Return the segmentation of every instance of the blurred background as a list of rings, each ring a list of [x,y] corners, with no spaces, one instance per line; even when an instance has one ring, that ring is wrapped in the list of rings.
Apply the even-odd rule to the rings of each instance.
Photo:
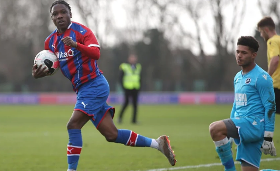
[[[135,53],[142,66],[142,86],[139,98],[139,124],[130,124],[132,108],[128,108],[122,124],[116,122],[116,126],[120,129],[129,129],[148,137],[155,138],[164,134],[169,136],[178,161],[175,167],[171,168],[168,162],[162,154],[148,148],[130,148],[114,143],[107,143],[100,133],[89,123],[83,129],[83,139],[84,145],[79,166],[80,171],[96,170],[101,171],[147,171],[166,170],[224,171],[208,131],[209,123],[229,117],[234,97],[233,88],[233,78],[240,69],[235,60],[235,51],[237,39],[241,36],[253,36],[259,41],[260,47],[256,61],[258,65],[267,70],[266,44],[256,29],[257,22],[265,16],[271,16],[280,31],[280,1],[276,0],[67,0],[72,9],[72,20],[84,24],[93,30],[101,46],[101,56],[98,62],[99,67],[104,73],[110,85],[111,91],[107,102],[116,107],[116,118],[119,114],[123,100],[122,90],[119,80],[119,65],[127,60],[129,53]],[[61,171],[67,169],[66,146],[68,139],[66,126],[76,101],[76,95],[73,91],[70,81],[63,76],[60,71],[49,77],[35,79],[30,75],[35,55],[44,48],[44,42],[46,38],[55,28],[51,20],[49,11],[53,0],[0,0],[0,150],[4,155],[0,155],[0,171]],[[271,157],[263,154],[260,169],[279,169],[279,157]],[[280,136],[278,132],[280,123],[280,117],[276,115],[274,142],[279,154],[280,146]],[[237,171],[241,170],[237,161]],[[233,150],[234,156],[237,151]]]
[[[233,91],[233,77],[240,69],[236,64],[234,55],[237,39],[243,35],[253,36],[259,41],[260,47],[256,63],[267,70],[266,45],[256,30],[256,24],[264,16],[271,16],[278,26],[280,20],[279,1],[275,0],[180,0],[132,0],[128,1],[122,0],[67,0],[72,8],[73,20],[84,24],[93,30],[101,46],[101,57],[98,64],[108,81],[113,92],[121,91],[118,74],[120,64],[127,61],[128,54],[132,52],[136,53],[143,68],[143,82],[142,91],[164,92],[198,91]],[[1,60],[0,65],[0,92],[72,92],[71,83],[59,71],[54,76],[36,80],[31,77],[31,69],[35,55],[44,48],[44,40],[55,28],[51,20],[49,9],[54,0],[1,0],[0,13],[1,30],[0,41]]]

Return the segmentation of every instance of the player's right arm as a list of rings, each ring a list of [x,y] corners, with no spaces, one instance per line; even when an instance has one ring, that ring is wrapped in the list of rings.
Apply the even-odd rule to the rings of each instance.
[[[230,118],[234,118],[235,117],[236,105],[234,100],[233,105],[231,112]]]
[[[234,118],[235,116],[236,107],[235,98],[235,84],[237,80],[237,77],[235,76],[233,84],[234,86],[234,100],[231,112],[230,118]]]
[[[43,65],[37,66],[38,65],[34,63],[33,67],[32,68],[32,76],[36,79],[44,77],[50,75],[48,72],[48,68],[45,66],[46,67],[41,66]],[[47,50],[52,50],[49,47],[49,42],[48,38],[47,38],[44,45],[44,49]]]
[[[38,68],[37,64],[34,64],[32,68],[32,76],[36,79],[44,77],[50,75],[50,73],[48,73],[48,69],[47,67],[41,68],[44,66],[40,65]]]
[[[271,77],[276,70],[278,66],[279,62],[279,56],[280,52],[279,47],[275,41],[271,40],[267,43],[267,49],[268,53],[271,58],[268,69],[268,73]]]

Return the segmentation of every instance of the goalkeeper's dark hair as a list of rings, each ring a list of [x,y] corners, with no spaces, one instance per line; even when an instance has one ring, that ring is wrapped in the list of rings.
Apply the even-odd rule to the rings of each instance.
[[[237,45],[239,45],[248,46],[251,51],[253,52],[257,52],[259,48],[259,44],[258,42],[254,37],[250,36],[241,36],[238,40]]]
[[[58,4],[62,4],[66,6],[69,10],[71,13],[71,7],[70,6],[66,1],[62,0],[58,0],[54,1],[50,7],[50,13],[51,11],[53,6],[57,5]]]

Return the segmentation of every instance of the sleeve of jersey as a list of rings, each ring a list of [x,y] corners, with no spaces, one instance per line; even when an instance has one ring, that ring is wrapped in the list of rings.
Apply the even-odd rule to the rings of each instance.
[[[44,49],[46,50],[50,50],[49,45],[49,40],[47,38],[44,43]]]
[[[230,118],[234,118],[235,116],[236,106],[235,101],[234,99],[233,106],[231,112]]]
[[[268,53],[270,57],[279,56],[280,52],[279,51],[279,47],[275,41],[271,41],[267,42],[267,45]]]
[[[235,104],[235,99],[234,99],[233,106],[232,106],[232,110],[231,110],[230,118],[234,118],[235,117],[235,111],[236,111],[236,104]],[[235,78],[233,83],[235,88]],[[234,97],[234,98],[236,98]]]
[[[260,95],[262,103],[265,109],[265,131],[267,131],[274,132],[275,116],[276,107],[275,102],[275,98],[272,79],[268,74],[264,73],[263,74],[259,76],[256,83],[256,87]]]
[[[93,33],[89,30],[88,31],[84,36],[83,39],[83,43],[81,43],[77,42],[77,50],[81,51],[81,53],[82,53],[90,58],[95,59],[93,60],[98,60],[100,57],[100,47],[96,38]]]

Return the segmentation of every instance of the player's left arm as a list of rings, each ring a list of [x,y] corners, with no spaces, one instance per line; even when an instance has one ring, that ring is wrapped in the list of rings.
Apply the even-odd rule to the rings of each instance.
[[[90,29],[87,29],[85,34],[84,35],[80,34],[82,41],[81,43],[77,42],[77,49],[83,53],[90,58],[95,59],[93,60],[98,60],[100,57],[100,46],[95,35],[94,34]]]
[[[276,150],[272,141],[273,137],[275,121],[275,110],[276,112],[275,98],[272,79],[268,74],[264,73],[258,77],[256,84],[256,87],[258,91],[261,98],[262,103],[265,109],[265,115],[264,120],[265,124],[264,141],[262,145],[262,151],[266,154],[270,154],[273,156],[277,155],[276,154]]]
[[[91,30],[86,30],[85,34],[83,36],[81,33],[80,37],[81,41],[79,41],[75,42],[72,38],[68,36],[63,38],[62,40],[65,45],[76,48],[78,50],[82,53],[86,55],[86,56],[95,60],[98,60],[100,57],[100,47],[96,38],[92,32]]]
[[[272,57],[269,64],[268,71],[268,73],[271,77],[273,74],[276,70],[278,66],[279,62],[279,56],[280,52],[278,44],[274,41],[270,41],[268,44],[267,48],[269,56],[271,56]]]
[[[258,78],[256,83],[256,87],[260,95],[262,103],[265,109],[265,131],[269,131],[272,132],[274,131],[275,115],[276,107],[275,102],[275,98],[273,86],[273,82],[271,77],[265,73],[262,73]]]

